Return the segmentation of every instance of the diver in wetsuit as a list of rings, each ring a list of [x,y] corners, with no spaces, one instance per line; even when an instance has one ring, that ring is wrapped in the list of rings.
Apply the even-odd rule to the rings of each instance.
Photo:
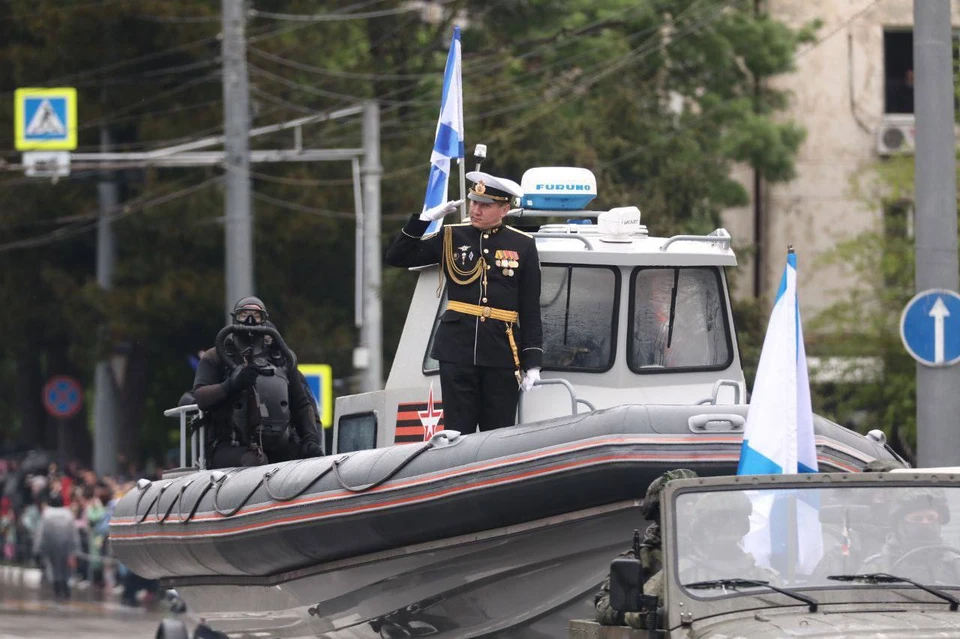
[[[193,395],[199,408],[210,415],[212,437],[211,468],[253,465],[322,455],[315,404],[296,365],[296,359],[270,322],[264,303],[256,297],[245,297],[237,302],[232,315],[233,323],[221,331],[215,348],[207,350],[200,359],[193,386]]]

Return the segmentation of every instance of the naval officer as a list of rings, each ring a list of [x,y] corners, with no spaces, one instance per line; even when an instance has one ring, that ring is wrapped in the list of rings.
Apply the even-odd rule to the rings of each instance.
[[[458,210],[463,201],[452,201],[413,215],[391,244],[385,257],[388,265],[406,267],[441,264],[441,277],[446,277],[448,302],[437,329],[431,356],[439,361],[445,428],[465,432],[490,430],[514,424],[520,388],[529,392],[539,378],[542,361],[542,325],[539,302],[541,285],[540,261],[534,238],[503,223],[514,198],[523,197],[518,183],[475,170],[464,176],[473,183],[469,191],[469,222],[446,225],[438,233],[422,236],[430,223]]]

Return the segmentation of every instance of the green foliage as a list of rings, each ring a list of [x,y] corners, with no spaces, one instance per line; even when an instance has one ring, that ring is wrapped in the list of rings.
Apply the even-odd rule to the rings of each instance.
[[[863,431],[879,428],[886,432],[891,444],[911,460],[916,444],[916,363],[903,348],[899,333],[899,319],[904,306],[915,294],[914,271],[914,242],[908,230],[913,206],[914,166],[913,157],[901,156],[887,160],[869,168],[855,179],[852,190],[869,209],[883,211],[883,223],[879,231],[865,233],[839,245],[823,258],[826,265],[840,266],[859,283],[840,300],[824,311],[809,324],[810,333],[819,336],[810,353],[857,357],[876,357],[883,364],[875,379],[814,389],[814,403],[830,406],[835,419]],[[850,375],[856,373],[855,364],[851,363]]]
[[[483,168],[517,178],[532,165],[578,165],[595,171],[601,195],[596,207],[638,203],[653,233],[708,232],[717,226],[722,209],[747,202],[747,193],[730,175],[734,162],[750,163],[770,181],[789,180],[803,131],[776,115],[790,97],[771,88],[756,90],[767,78],[792,70],[795,46],[810,38],[816,24],[797,30],[755,13],[748,3],[718,3],[695,0],[522,0],[507,2],[460,0],[442,5],[442,20],[432,23],[402,0],[386,0],[359,11],[394,13],[364,19],[300,21],[254,12],[247,27],[253,125],[279,122],[376,98],[381,104],[383,243],[421,206],[437,118],[444,64],[454,22],[462,23],[466,147],[485,142],[491,153]],[[186,358],[211,345],[224,320],[222,168],[135,168],[118,173],[123,207],[112,216],[118,250],[112,290],[100,291],[95,278],[97,171],[81,170],[56,184],[7,175],[0,196],[0,329],[20,339],[13,352],[0,352],[0,434],[15,432],[26,442],[48,444],[24,403],[40,394],[15,395],[9,382],[23,361],[39,362],[41,381],[67,364],[92,387],[93,363],[119,346],[134,354],[123,395],[126,452],[161,458],[174,424],[160,416],[192,383]],[[6,0],[0,7],[0,130],[12,132],[12,91],[24,86],[75,86],[79,89],[81,150],[96,151],[105,124],[117,149],[144,150],[219,133],[223,122],[218,0],[117,0],[69,3],[53,0]],[[358,339],[353,316],[354,196],[348,163],[253,165],[256,289],[300,361],[331,363],[345,390],[352,390],[351,353]],[[383,274],[385,364],[392,359],[414,281],[405,271],[388,269]],[[361,147],[359,118],[344,118],[304,128],[305,148]],[[283,14],[352,13],[359,10],[352,0],[255,2],[256,11]],[[254,139],[253,148],[290,148],[292,135],[286,132]],[[2,156],[15,162],[10,134]]]

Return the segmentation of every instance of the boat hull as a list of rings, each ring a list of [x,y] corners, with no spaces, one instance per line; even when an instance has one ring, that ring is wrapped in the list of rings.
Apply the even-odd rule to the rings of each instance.
[[[165,580],[188,602],[190,612],[221,632],[265,632],[278,637],[372,638],[409,636],[466,637],[486,636],[549,637],[564,636],[570,619],[592,616],[594,595],[612,559],[629,544],[634,529],[645,526],[633,500],[544,520],[336,562],[278,576],[270,580],[250,580],[244,584],[192,579]]]
[[[111,543],[118,558],[134,571],[177,589],[193,613],[221,631],[268,632],[269,636],[378,637],[429,635],[465,637],[486,636],[562,637],[570,619],[591,615],[593,596],[612,559],[631,542],[633,530],[646,526],[635,506],[652,480],[666,470],[686,466],[702,476],[735,474],[739,457],[746,406],[622,406],[575,416],[460,437],[438,436],[432,441],[254,468],[196,472],[138,487],[118,502],[111,523]],[[816,438],[820,471],[859,471],[870,459],[890,457],[884,447],[818,417]]]
[[[135,572],[149,578],[202,577],[264,577],[331,561],[518,524],[643,496],[648,482],[666,470],[685,466],[705,475],[735,474],[742,434],[735,432],[691,432],[692,417],[708,415],[717,423],[737,422],[736,407],[621,406],[616,408],[447,440],[355,452],[340,456],[297,461],[229,471],[203,471],[143,486],[127,494],[118,504],[111,522],[111,540],[116,555]],[[818,451],[822,470],[856,471],[871,459],[887,454],[878,445],[827,421],[818,427]]]

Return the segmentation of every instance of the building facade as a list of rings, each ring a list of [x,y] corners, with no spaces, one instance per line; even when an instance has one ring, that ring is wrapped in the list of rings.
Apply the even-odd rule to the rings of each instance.
[[[754,197],[750,205],[725,212],[724,222],[744,257],[736,291],[738,297],[760,296],[772,301],[782,273],[787,246],[793,244],[799,260],[799,293],[805,317],[813,317],[858,284],[849,269],[824,264],[824,259],[840,243],[864,232],[882,230],[885,212],[856,193],[854,185],[869,178],[872,168],[895,152],[909,152],[913,142],[913,0],[766,0],[763,7],[771,16],[797,29],[815,19],[823,21],[815,42],[799,47],[794,73],[776,78],[772,84],[791,93],[791,104],[785,115],[805,127],[807,134],[796,161],[796,179],[786,184],[761,184],[757,200],[752,170],[739,168],[738,177]],[[960,27],[960,0],[952,0],[953,28]]]

